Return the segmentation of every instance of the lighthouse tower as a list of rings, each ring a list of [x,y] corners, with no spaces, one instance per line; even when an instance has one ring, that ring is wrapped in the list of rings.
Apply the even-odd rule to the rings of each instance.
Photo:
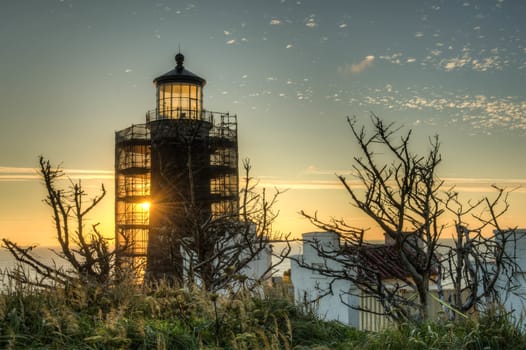
[[[235,115],[205,111],[203,107],[203,89],[207,81],[184,68],[184,56],[180,53],[175,56],[176,64],[174,69],[154,79],[156,91],[156,108],[146,114],[146,123],[131,126],[116,133],[116,230],[117,244],[124,248],[119,260],[121,265],[138,270],[141,265],[148,279],[168,278],[177,282],[183,279],[183,254],[181,243],[191,239],[190,244],[198,244],[207,237],[196,237],[194,227],[214,217],[225,215],[236,215],[238,208],[238,165],[237,120]]]

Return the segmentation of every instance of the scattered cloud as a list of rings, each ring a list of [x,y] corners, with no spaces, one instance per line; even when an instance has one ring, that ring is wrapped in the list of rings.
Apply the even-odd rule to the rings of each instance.
[[[333,176],[338,175],[350,175],[351,171],[348,169],[321,169],[314,165],[309,165],[303,172],[304,174],[311,175],[329,175]]]
[[[236,40],[235,39],[231,39],[227,41],[226,42],[227,45],[231,45],[236,43]]]
[[[372,65],[375,59],[375,56],[371,55],[367,56],[363,59],[363,60],[358,63],[352,64],[351,65],[347,64],[346,65],[342,67],[338,67],[338,71],[343,74],[357,74],[362,72],[366,69]]]
[[[318,26],[317,22],[315,20],[315,15],[311,15],[304,20],[306,26],[310,28],[314,28]]]
[[[459,58],[458,57],[454,58],[448,59],[441,61],[443,62],[443,66],[446,71],[451,71],[465,66],[470,60],[469,58],[463,57]]]
[[[444,182],[443,186],[445,189],[453,187],[455,191],[462,192],[472,192],[476,193],[485,192],[496,192],[496,190],[493,186],[497,186],[504,187],[516,193],[526,193],[526,179],[521,179],[479,178],[443,178]]]
[[[480,59],[482,60],[474,59],[471,61],[472,67],[473,70],[480,71],[486,71],[494,69],[495,70],[500,70],[504,69],[500,61],[500,57],[496,56],[492,56],[494,57],[487,57]]]
[[[273,19],[270,21],[270,25],[277,25],[281,24],[281,20],[277,19],[273,18],[275,19]]]
[[[364,189],[365,187],[361,181],[353,177],[350,170],[321,169],[311,165],[302,173],[306,176],[302,179],[282,179],[270,176],[262,178],[257,187],[267,188],[271,187],[280,189],[321,190],[345,190],[343,185],[336,175],[350,176],[346,180],[347,184],[353,189]],[[496,191],[493,185],[501,186],[522,194],[526,193],[526,178],[522,179],[482,178],[441,178],[444,182],[443,189],[446,190],[454,187],[455,191],[460,192],[479,193],[484,192],[491,193]],[[312,180],[307,177],[312,175],[325,177],[328,179],[320,179]],[[393,181],[392,185],[395,185]]]
[[[263,188],[278,188],[284,190],[288,189],[291,190],[342,190],[342,186],[340,182],[336,180],[321,181],[313,181],[289,180],[286,179],[282,180],[263,180],[259,182],[258,187]]]
[[[13,181],[29,181],[42,180],[36,168],[18,167],[0,167],[0,182]],[[70,178],[79,178],[89,180],[97,180],[114,179],[114,170],[101,170],[79,169],[63,169],[66,176]]]
[[[399,64],[401,63],[401,59],[400,59],[403,55],[402,53],[398,52],[399,53],[395,53],[388,55],[383,55],[379,56],[379,59],[386,61],[393,64]]]
[[[496,129],[517,130],[526,134],[526,101],[516,97],[509,96],[503,97],[480,95],[453,95],[445,94],[442,96],[435,91],[432,96],[416,95],[406,97],[399,94],[390,93],[382,94],[381,91],[374,91],[374,94],[366,96],[362,99],[366,104],[373,105],[381,105],[401,111],[408,110],[428,110],[440,112],[446,112],[452,123],[458,121],[470,125],[473,129],[484,130],[488,131],[492,129]]]
[[[400,52],[378,56],[379,59],[386,61],[392,64],[401,65],[418,61],[425,66],[432,66],[439,70],[443,70],[447,72],[463,69],[469,69],[480,72],[493,71],[502,71],[507,66],[511,64],[512,59],[503,56],[498,48],[488,49],[480,49],[477,53],[468,47],[464,47],[455,55],[452,46],[445,47],[446,45],[442,43],[436,43],[434,48],[427,48],[427,56],[420,58],[414,56],[403,59],[403,53]],[[521,70],[521,65],[517,64],[517,69]]]

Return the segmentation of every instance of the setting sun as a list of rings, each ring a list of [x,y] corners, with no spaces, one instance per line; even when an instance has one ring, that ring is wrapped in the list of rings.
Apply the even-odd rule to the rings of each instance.
[[[145,211],[148,211],[150,208],[150,202],[144,202],[140,204],[141,208]]]

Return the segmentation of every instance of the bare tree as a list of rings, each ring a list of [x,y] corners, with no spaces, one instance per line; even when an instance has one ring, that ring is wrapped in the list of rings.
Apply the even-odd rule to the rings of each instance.
[[[265,279],[269,278],[277,266],[286,259],[291,249],[287,234],[273,233],[272,226],[279,213],[275,210],[275,206],[282,192],[276,189],[272,195],[268,195],[266,189],[259,190],[257,181],[250,176],[251,165],[248,159],[243,162],[244,182],[239,192],[239,204],[225,211],[211,213],[198,202],[192,199],[194,175],[190,166],[188,176],[191,191],[190,196],[186,201],[188,194],[179,194],[175,197],[184,198],[178,204],[182,209],[183,215],[177,215],[174,221],[166,223],[161,229],[157,229],[154,234],[159,235],[156,239],[155,257],[147,257],[156,259],[161,254],[167,273],[160,277],[171,280],[181,286],[197,286],[211,292],[239,286],[251,287],[258,285]],[[150,276],[149,281],[155,281],[160,276]],[[176,187],[170,190],[177,191]],[[264,259],[268,259],[265,264]]]
[[[272,230],[272,226],[278,214],[274,208],[281,193],[278,189],[269,197],[265,189],[259,192],[257,188],[258,183],[250,175],[251,166],[248,160],[244,160],[243,165],[245,173],[243,186],[240,191],[240,201],[239,212],[229,212],[218,215],[210,215],[204,220],[199,220],[200,216],[195,213],[191,205],[187,207],[187,218],[185,228],[188,235],[180,240],[180,246],[184,256],[184,285],[198,285],[209,291],[216,291],[237,285],[249,287],[259,284],[263,279],[269,278],[275,267],[281,263],[291,250],[287,235],[275,234]],[[258,271],[254,270],[258,262],[262,269]],[[275,243],[285,243],[276,250]],[[261,261],[274,257],[273,261]]]
[[[508,208],[504,189],[493,202],[486,198],[476,203],[469,203],[468,208],[462,207],[453,191],[443,191],[443,181],[437,177],[437,168],[441,161],[438,136],[431,138],[428,151],[423,155],[412,152],[411,131],[404,134],[393,124],[386,124],[373,113],[371,133],[357,125],[356,119],[347,118],[352,137],[358,146],[359,154],[354,157],[353,171],[359,185],[354,187],[344,176],[337,176],[351,198],[352,204],[362,211],[386,235],[386,245],[376,245],[367,243],[364,229],[354,227],[341,220],[326,221],[313,214],[302,212],[316,227],[339,234],[340,246],[329,249],[317,241],[308,242],[325,262],[324,266],[312,266],[297,258],[299,266],[313,270],[332,279],[325,293],[332,293],[332,285],[339,280],[347,280],[357,287],[357,292],[345,292],[359,297],[363,294],[375,298],[383,307],[381,314],[396,320],[404,320],[410,317],[428,319],[430,304],[430,287],[435,284],[440,293],[445,279],[453,279],[454,299],[453,306],[465,311],[482,301],[482,297],[494,296],[498,294],[497,282],[504,272],[511,273],[515,267],[511,258],[505,254],[504,245],[509,244],[512,230],[502,230],[498,224],[498,219]],[[439,240],[446,237],[447,222],[446,213],[455,212],[454,225],[457,229],[457,246],[444,246]],[[465,215],[483,209],[490,213],[489,217],[474,216],[481,223],[476,229],[466,231]],[[483,236],[482,230],[493,225],[501,239],[497,240]],[[357,304],[348,306],[368,312],[374,312]],[[504,201],[504,207],[499,206]]]
[[[285,237],[273,237],[272,226],[278,214],[274,207],[281,193],[278,189],[274,194],[269,196],[265,190],[258,192],[256,181],[250,177],[250,164],[248,160],[243,163],[245,180],[240,190],[238,182],[237,126],[235,116],[224,115],[218,116],[203,114],[200,119],[193,120],[183,119],[172,120],[168,123],[151,123],[151,192],[152,206],[150,212],[146,279],[152,281],[166,279],[181,286],[198,286],[208,291],[216,291],[235,284],[254,284],[248,277],[253,276],[257,279],[268,277],[275,264],[271,263],[267,271],[250,271],[258,260],[275,255],[278,264],[290,250],[288,244],[278,253],[272,251],[272,244],[275,239],[286,241]]]
[[[42,287],[50,286],[54,284],[66,285],[79,282],[84,285],[90,284],[101,285],[106,285],[111,282],[113,276],[115,256],[118,252],[111,249],[110,240],[102,235],[98,228],[99,223],[91,225],[91,230],[85,227],[86,218],[105,196],[106,190],[102,184],[100,194],[86,201],[87,194],[83,189],[80,181],[74,182],[68,178],[70,184],[67,189],[63,189],[58,186],[57,182],[66,176],[60,167],[53,167],[49,161],[40,156],[39,161],[40,167],[38,171],[42,179],[48,195],[44,201],[51,209],[53,221],[57,240],[60,246],[58,251],[53,251],[62,262],[57,264],[46,264],[32,253],[33,246],[25,248],[10,240],[3,238],[3,245],[23,267],[29,267],[32,273],[22,273],[23,269],[9,272],[9,276],[20,282],[32,284]]]
[[[457,192],[451,189],[447,192],[443,202],[446,209],[454,216],[455,228],[453,239],[453,245],[446,247],[442,260],[443,270],[442,279],[451,282],[453,292],[447,300],[456,310],[463,312],[492,303],[501,304],[510,292],[514,292],[518,286],[514,274],[520,270],[513,256],[508,254],[509,246],[515,247],[516,239],[516,230],[512,228],[505,228],[500,225],[499,218],[506,213],[509,207],[508,196],[509,192],[502,188],[493,186],[498,194],[492,199],[487,197],[475,202],[462,203]],[[466,217],[470,217],[470,226],[466,221]],[[487,230],[491,230],[491,234],[487,234]]]

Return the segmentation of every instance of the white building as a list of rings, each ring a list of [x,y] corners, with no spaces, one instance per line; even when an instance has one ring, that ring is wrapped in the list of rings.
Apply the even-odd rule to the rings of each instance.
[[[343,265],[332,259],[328,259],[320,256],[319,251],[327,253],[341,251],[339,236],[331,232],[312,232],[303,234],[303,250],[302,254],[291,256],[291,280],[294,287],[294,299],[297,304],[311,306],[318,316],[326,320],[336,320],[359,329],[375,331],[381,329],[390,323],[386,317],[359,311],[350,307],[350,305],[381,312],[383,308],[376,300],[363,294],[348,280],[325,276],[317,270],[324,269],[335,271],[343,270]],[[515,259],[518,269],[514,272],[510,281],[501,280],[501,289],[500,294],[504,301],[504,307],[511,312],[516,321],[521,321],[526,328],[526,229],[515,230],[511,241],[506,246],[506,253]],[[393,265],[398,264],[390,244],[368,245],[367,258],[378,263],[380,276],[388,282],[392,279]],[[441,311],[446,311],[437,298],[431,298],[429,314],[437,314]],[[451,292],[452,284],[444,280],[442,285],[445,296]],[[436,296],[436,285],[430,283],[430,291]],[[511,292],[506,288],[510,285],[518,286]],[[389,264],[389,269],[382,270],[381,264]],[[408,287],[405,292],[412,292]],[[400,264],[399,268],[404,269]],[[402,269],[399,273],[404,273]]]
[[[513,273],[511,282],[509,281],[511,285],[517,285],[516,289],[512,291],[503,290],[502,293],[505,294],[508,292],[504,304],[505,308],[512,313],[515,321],[521,321],[523,327],[526,327],[526,247],[526,229],[518,229],[514,231],[512,239],[515,241],[515,244],[507,244],[505,251],[507,255],[513,257],[518,268],[518,270]],[[508,281],[502,281],[501,285],[506,286]]]
[[[407,277],[407,273],[392,242],[388,239],[383,244],[365,244],[358,254],[349,254],[350,248],[341,246],[339,236],[332,232],[312,232],[303,234],[303,254],[291,256],[291,280],[294,287],[294,294],[295,302],[301,305],[310,305],[318,316],[326,320],[336,320],[361,330],[377,331],[391,324],[389,317],[378,315],[384,312],[382,305],[373,297],[361,292],[345,275],[341,278],[324,276],[319,270],[344,271],[348,274],[355,273],[348,259],[366,259],[366,265],[371,266],[387,288],[396,285],[399,293],[415,293],[413,289],[401,281]],[[436,297],[429,300],[429,313],[433,315],[443,311],[444,307],[437,299],[438,292],[436,284],[430,282],[429,290]],[[338,256],[338,259],[345,259],[345,265],[333,259],[320,256],[320,251],[328,256]],[[449,293],[450,284],[443,280],[443,291],[445,295]],[[356,310],[356,308],[373,311],[367,312]],[[363,267],[363,260],[359,263]]]
[[[382,311],[381,305],[371,297],[363,296],[354,284],[348,280],[328,277],[317,271],[302,266],[309,266],[319,269],[326,268],[335,271],[342,270],[341,264],[334,260],[321,257],[318,253],[320,249],[325,252],[338,251],[340,247],[339,236],[332,232],[312,232],[303,234],[303,254],[291,256],[291,280],[294,287],[294,298],[296,303],[312,308],[320,318],[327,320],[335,320],[359,329],[378,330],[387,326],[390,322],[387,317],[361,312],[348,306],[359,306],[371,310]]]
[[[321,318],[328,320],[335,320],[359,328],[358,312],[346,306],[343,302],[352,304],[356,303],[356,300],[351,300],[347,293],[353,286],[349,281],[341,280],[333,282],[332,278],[326,277],[316,271],[306,268],[300,266],[300,263],[311,266],[321,268],[325,266],[336,270],[340,268],[337,262],[325,259],[319,256],[315,248],[307,242],[319,242],[320,246],[328,251],[339,249],[339,236],[331,232],[314,232],[303,234],[303,254],[291,256],[291,280],[294,287],[294,298],[296,303],[310,305]],[[331,287],[333,293],[327,294],[326,292],[331,282],[333,283]],[[345,298],[342,302],[341,298]]]

